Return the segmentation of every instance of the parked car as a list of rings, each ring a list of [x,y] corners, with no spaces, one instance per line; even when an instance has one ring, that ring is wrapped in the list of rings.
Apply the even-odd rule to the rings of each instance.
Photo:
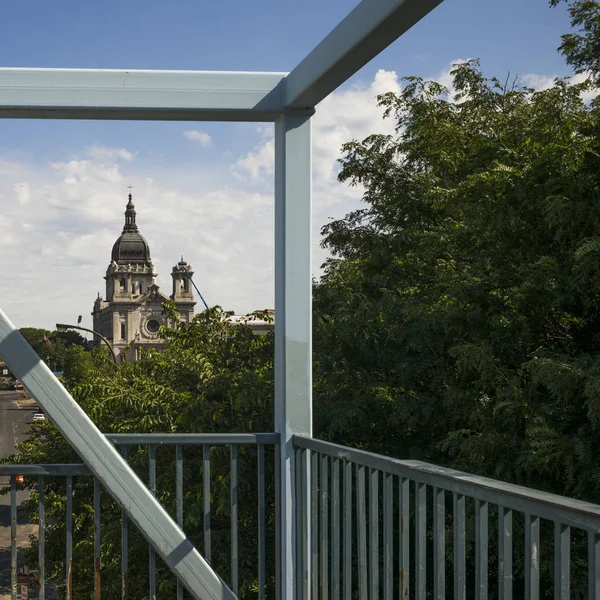
[[[41,421],[45,420],[45,415],[41,413],[37,413],[33,415],[33,421]]]

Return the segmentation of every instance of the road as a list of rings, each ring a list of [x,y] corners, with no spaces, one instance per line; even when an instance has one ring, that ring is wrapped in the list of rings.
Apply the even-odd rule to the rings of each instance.
[[[33,415],[33,402],[21,399],[21,392],[0,391],[0,457],[4,457],[14,453],[16,444],[26,440],[25,430]],[[0,495],[0,600],[10,600],[10,545],[11,539],[10,516],[10,494]],[[28,523],[21,518],[18,522],[17,533],[17,548],[26,548],[29,544],[29,534],[37,534],[37,526]],[[30,496],[29,492],[23,491],[17,491],[17,505]],[[9,485],[10,481],[8,477],[0,477],[0,488]],[[38,596],[30,593],[28,598],[33,598]]]
[[[15,451],[15,444],[26,440],[25,430],[27,425],[31,420],[32,414],[32,400],[24,400],[20,397],[23,392],[13,391],[0,391],[0,457],[4,457],[11,454]],[[4,483],[4,478],[0,478],[0,484]]]

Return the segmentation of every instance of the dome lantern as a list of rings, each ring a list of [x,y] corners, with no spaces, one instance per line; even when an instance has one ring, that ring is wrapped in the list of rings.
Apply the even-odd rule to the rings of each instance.
[[[149,244],[139,232],[136,222],[136,213],[132,198],[131,192],[129,195],[125,213],[125,222],[122,233],[113,246],[111,260],[121,264],[146,263],[151,262]]]

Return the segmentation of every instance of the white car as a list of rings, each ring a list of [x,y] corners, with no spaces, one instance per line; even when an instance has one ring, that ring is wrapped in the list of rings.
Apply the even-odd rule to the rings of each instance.
[[[45,420],[45,415],[41,413],[37,413],[33,415],[33,421],[41,421]]]

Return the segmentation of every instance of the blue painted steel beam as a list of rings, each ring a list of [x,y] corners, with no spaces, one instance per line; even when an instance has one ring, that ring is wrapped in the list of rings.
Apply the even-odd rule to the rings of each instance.
[[[307,569],[300,581],[296,559],[297,536],[295,515],[301,510],[308,511],[309,506],[297,507],[296,472],[302,465],[296,464],[292,440],[293,435],[312,436],[312,337],[311,205],[312,185],[311,124],[309,115],[286,115],[275,121],[275,309],[277,316],[275,331],[275,429],[280,436],[280,485],[279,522],[281,570],[279,580],[281,600],[296,598],[296,585],[307,577],[310,582],[310,566],[308,553],[302,559]],[[306,486],[310,487],[310,474],[306,473]],[[306,511],[304,517],[309,522],[310,514]],[[310,539],[306,539],[306,548],[310,548]]]
[[[108,440],[117,445],[178,445],[200,445],[204,444],[212,446],[221,445],[255,445],[259,444],[274,445],[279,443],[280,435],[276,433],[170,433],[163,434],[159,433],[137,433],[115,434],[104,434]]]
[[[123,70],[0,68],[0,118],[94,119],[161,120],[194,121],[199,120],[232,121],[272,121],[283,109],[283,73]]]
[[[315,106],[367,63],[437,6],[443,0],[363,0],[290,72],[285,81],[285,106],[287,110],[311,108]]]

